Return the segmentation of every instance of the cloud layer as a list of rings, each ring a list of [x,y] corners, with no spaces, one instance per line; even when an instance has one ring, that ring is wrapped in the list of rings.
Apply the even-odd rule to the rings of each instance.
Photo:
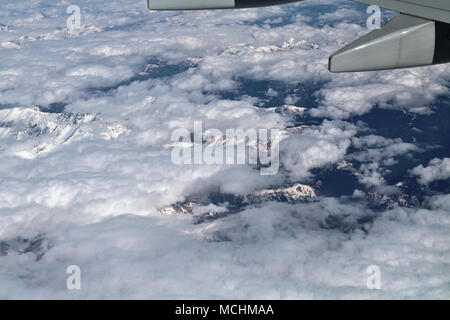
[[[246,10],[179,12],[149,12],[144,1],[91,1],[80,4],[83,22],[80,30],[66,29],[68,1],[1,1],[0,18],[0,298],[390,298],[450,298],[450,202],[445,190],[429,193],[422,185],[438,179],[448,179],[448,154],[429,155],[440,146],[430,145],[413,135],[402,136],[393,128],[378,130],[373,112],[406,114],[411,132],[433,131],[419,121],[428,117],[444,114],[450,76],[448,66],[370,73],[331,75],[326,68],[329,54],[366,32],[364,7],[347,2],[321,1]],[[254,166],[199,165],[179,166],[171,162],[172,132],[179,127],[192,131],[194,121],[202,121],[204,129],[279,129],[283,139],[280,145],[281,169],[277,176],[262,177]],[[287,199],[281,192],[271,199],[242,200],[245,195],[262,194],[268,190],[289,190],[301,182],[315,197]],[[82,268],[82,291],[66,290],[66,267],[75,264]],[[377,264],[382,270],[382,291],[366,289],[366,268]],[[164,208],[194,202],[202,204],[190,214],[165,214]],[[206,210],[213,218],[197,220]]]

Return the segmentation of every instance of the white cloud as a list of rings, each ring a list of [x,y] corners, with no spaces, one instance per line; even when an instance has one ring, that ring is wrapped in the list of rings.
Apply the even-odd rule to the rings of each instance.
[[[303,179],[310,177],[310,169],[319,168],[323,166],[333,164],[344,158],[346,154],[347,149],[351,144],[350,138],[355,135],[357,131],[356,127],[343,122],[324,121],[321,126],[306,129],[300,134],[291,136],[282,142],[280,147],[281,155],[280,157],[284,168],[288,171],[291,177]]]
[[[438,180],[445,180],[450,178],[450,158],[446,158],[442,159],[435,158],[429,162],[428,166],[424,167],[422,164],[414,168],[411,172],[414,175],[419,177],[419,181],[423,184],[428,184],[433,181]]]
[[[162,218],[126,215],[83,226],[60,227],[52,232],[50,249],[37,263],[33,252],[18,256],[11,255],[2,258],[0,296],[12,298],[140,298],[270,298],[274,299],[323,298],[424,298],[443,297],[450,274],[448,268],[448,235],[450,222],[447,209],[437,207],[433,210],[398,209],[378,214],[360,205],[342,203],[333,199],[324,199],[310,204],[267,204],[260,208],[251,209],[208,224],[193,225],[179,215]],[[65,287],[65,268],[73,263],[82,268],[82,291],[68,291]],[[380,267],[382,274],[382,291],[368,290],[365,285],[367,277],[366,268],[374,264]],[[357,220],[364,217],[376,218],[373,223],[362,224]]]

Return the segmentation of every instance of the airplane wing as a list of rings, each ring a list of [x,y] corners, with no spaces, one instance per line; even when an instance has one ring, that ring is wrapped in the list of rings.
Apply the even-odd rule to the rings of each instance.
[[[367,71],[425,66],[450,62],[450,0],[350,0],[356,2],[372,5],[378,5],[384,8],[400,12],[397,16],[380,29],[371,32],[359,39],[351,43],[331,56],[329,60],[329,71],[334,72],[348,72]],[[248,8],[281,4],[300,1],[304,0],[147,0],[150,10],[186,10]]]
[[[218,9],[249,8],[267,6],[276,5],[294,2],[302,1],[304,0],[147,0],[149,9],[154,10],[190,10],[213,9]]]
[[[450,0],[352,0],[352,1],[370,5],[377,5],[381,7],[406,14],[423,18],[442,22],[446,23],[450,23]]]

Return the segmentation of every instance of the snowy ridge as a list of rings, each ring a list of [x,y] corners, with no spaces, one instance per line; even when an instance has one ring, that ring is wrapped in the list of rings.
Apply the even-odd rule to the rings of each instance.
[[[46,113],[41,111],[37,108],[16,108],[0,110],[0,150],[4,153],[8,153],[24,158],[31,159],[39,154],[51,151],[59,145],[66,144],[70,139],[85,138],[89,136],[89,132],[84,129],[83,125],[95,121],[95,116],[86,114],[56,113]]]
[[[242,44],[237,47],[230,48],[221,53],[221,56],[236,55],[238,56],[243,55],[247,55],[257,53],[271,53],[279,51],[284,51],[302,48],[305,49],[320,49],[319,45],[315,43],[309,43],[305,40],[296,41],[292,38],[288,40],[290,41],[284,42],[279,46],[275,45],[263,46],[259,47],[255,47],[250,45]]]
[[[301,184],[297,184],[290,187],[282,188],[266,189],[254,192],[238,198],[231,197],[230,199],[235,200],[231,202],[226,201],[222,203],[211,203],[211,198],[202,202],[185,201],[159,210],[164,214],[169,215],[177,213],[186,214],[192,214],[196,217],[196,222],[201,222],[207,219],[214,219],[226,216],[228,213],[233,212],[242,211],[252,206],[266,202],[274,201],[292,203],[303,201],[310,201],[317,197],[316,191],[310,186]]]

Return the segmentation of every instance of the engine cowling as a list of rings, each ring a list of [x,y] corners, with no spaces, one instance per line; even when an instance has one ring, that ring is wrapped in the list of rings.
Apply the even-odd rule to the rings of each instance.
[[[249,8],[276,5],[294,2],[303,1],[301,0],[148,0],[148,5],[149,9],[154,10],[188,10],[211,9],[221,9],[244,8]]]
[[[370,71],[425,66],[450,62],[450,25],[445,23],[429,20],[402,14],[400,14],[382,28],[374,31],[353,42],[337,52],[330,57],[329,68],[330,72],[343,72]]]

